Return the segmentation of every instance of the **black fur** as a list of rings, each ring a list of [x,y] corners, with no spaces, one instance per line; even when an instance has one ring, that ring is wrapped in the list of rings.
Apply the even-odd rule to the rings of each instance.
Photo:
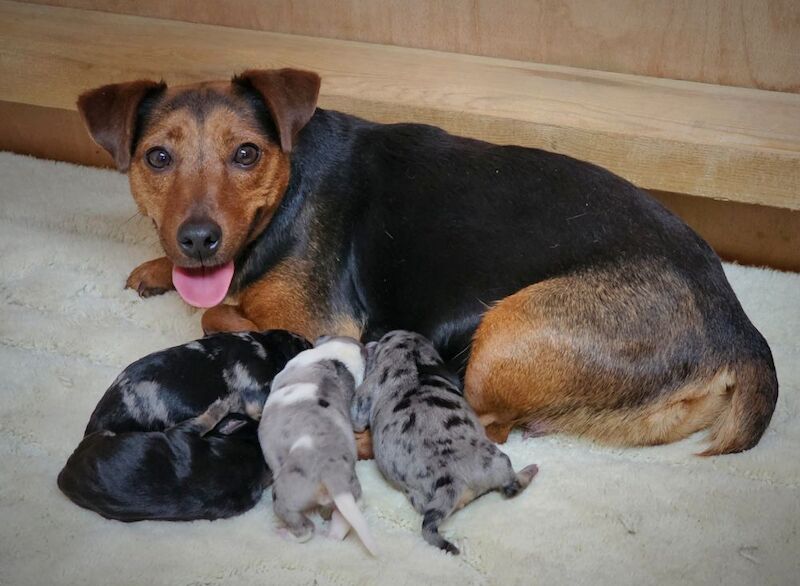
[[[703,347],[686,349],[689,364],[696,365],[712,352],[721,364],[753,356],[773,368],[768,345],[746,317],[728,283],[716,254],[696,233],[646,193],[605,169],[558,154],[515,146],[501,146],[451,135],[435,127],[417,124],[376,124],[337,112],[319,109],[300,134],[292,155],[289,187],[269,227],[237,258],[234,288],[246,288],[287,257],[307,258],[305,251],[315,249],[313,279],[314,304],[320,312],[347,315],[366,326],[364,340],[375,340],[391,328],[418,331],[433,341],[448,367],[463,375],[474,331],[487,307],[527,286],[554,277],[610,266],[626,267],[647,264],[672,272],[692,291],[705,324]]]
[[[229,435],[214,431],[202,437],[192,426],[192,420],[176,425],[163,432],[126,432],[118,434],[105,431],[94,432],[85,437],[58,476],[58,486],[72,501],[107,518],[128,522],[143,520],[170,520],[177,521],[226,518],[248,510],[258,502],[264,489],[271,481],[271,476],[262,456],[256,435],[257,423],[241,416],[229,416],[219,427],[228,425],[238,417],[242,417],[244,425]]]

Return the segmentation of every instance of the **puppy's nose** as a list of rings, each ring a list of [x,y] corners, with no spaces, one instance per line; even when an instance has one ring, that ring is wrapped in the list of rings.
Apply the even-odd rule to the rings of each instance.
[[[200,260],[206,260],[212,257],[218,250],[222,234],[222,230],[218,224],[210,220],[194,221],[188,220],[180,226],[177,235],[177,239],[180,249],[189,257]]]

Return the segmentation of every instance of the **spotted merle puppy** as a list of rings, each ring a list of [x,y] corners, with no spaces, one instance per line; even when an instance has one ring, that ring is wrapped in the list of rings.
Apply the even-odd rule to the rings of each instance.
[[[150,354],[129,365],[109,387],[95,409],[85,430],[85,435],[102,430],[117,432],[138,431],[159,431],[201,414],[217,399],[236,393],[241,397],[243,410],[254,419],[258,419],[273,379],[295,355],[311,346],[301,337],[283,330],[271,330],[261,333],[223,333],[211,335],[192,342]]]
[[[352,407],[353,426],[356,431],[362,431],[370,425],[376,463],[387,480],[404,492],[418,512],[423,515],[422,534],[426,541],[450,553],[457,554],[460,550],[438,533],[439,525],[455,511],[489,491],[498,490],[508,497],[513,497],[529,485],[539,468],[531,464],[516,474],[508,458],[487,437],[476,416],[462,396],[457,377],[447,370],[432,343],[421,335],[405,331],[393,331],[383,336],[380,341],[369,345],[368,373],[364,383],[357,391]]]
[[[263,460],[256,436],[257,423],[245,416],[228,414],[230,410],[237,407],[237,396],[231,395],[213,403],[205,413],[161,431],[131,432],[96,431],[86,436],[68,460],[58,477],[58,486],[65,495],[81,507],[94,511],[107,518],[124,521],[218,519],[232,516],[253,508],[271,479],[271,474]]]

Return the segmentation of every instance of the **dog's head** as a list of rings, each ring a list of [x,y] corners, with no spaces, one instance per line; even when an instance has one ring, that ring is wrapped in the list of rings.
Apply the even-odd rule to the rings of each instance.
[[[310,72],[287,69],[246,71],[229,82],[214,82],[172,87],[146,80],[103,86],[80,95],[78,108],[94,141],[110,153],[118,169],[129,174],[131,191],[141,213],[153,219],[166,255],[175,266],[174,281],[183,298],[207,295],[209,285],[224,297],[233,275],[233,262],[246,245],[265,229],[281,200],[289,181],[289,156],[300,131],[314,114],[320,85],[320,76]]]

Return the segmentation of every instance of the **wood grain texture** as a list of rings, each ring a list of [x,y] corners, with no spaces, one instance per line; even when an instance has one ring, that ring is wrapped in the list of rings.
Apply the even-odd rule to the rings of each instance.
[[[800,2],[794,0],[518,0],[176,0],[31,0],[38,3],[268,31],[423,48],[658,77],[793,92],[800,92]]]
[[[78,92],[100,84],[139,78],[165,79],[171,83],[223,78],[249,67],[298,67],[317,71],[324,77],[320,104],[379,121],[416,121],[436,124],[452,132],[496,142],[546,148],[605,166],[645,188],[800,209],[800,95],[674,81],[445,53],[287,35],[0,1],[0,101],[72,110]]]

